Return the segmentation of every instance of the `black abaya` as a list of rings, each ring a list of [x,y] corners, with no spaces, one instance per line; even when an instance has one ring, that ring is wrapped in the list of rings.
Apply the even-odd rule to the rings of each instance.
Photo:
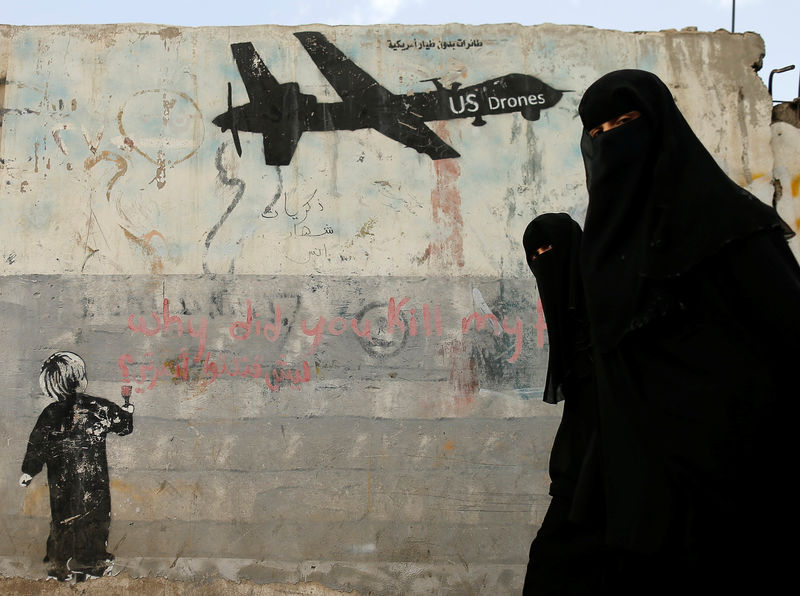
[[[594,340],[607,512],[607,542],[615,548],[615,562],[608,575],[616,594],[767,594],[776,593],[789,572],[781,534],[796,531],[794,506],[787,498],[795,451],[788,425],[797,410],[790,347],[800,332],[800,271],[782,236],[785,226],[773,211],[730,181],[709,156],[678,112],[668,90],[653,74],[636,71],[621,71],[605,76],[587,91],[580,108],[587,132],[608,117],[637,109],[642,118],[583,142],[590,202],[582,251],[586,298]],[[628,150],[632,142],[640,148],[634,156]]]
[[[595,386],[578,260],[581,232],[578,224],[565,214],[545,214],[535,219],[527,228],[523,240],[527,260],[536,278],[548,328],[549,360],[544,399],[551,403],[563,400],[564,408],[550,457],[551,502],[540,528],[531,546],[523,593],[542,596],[559,594],[582,595],[596,594],[603,574],[603,517]],[[538,247],[553,247],[531,260]]]

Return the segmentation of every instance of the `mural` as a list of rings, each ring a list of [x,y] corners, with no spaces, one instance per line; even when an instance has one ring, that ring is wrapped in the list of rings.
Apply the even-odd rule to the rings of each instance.
[[[51,520],[45,559],[49,576],[62,581],[102,576],[110,572],[115,557],[107,551],[111,512],[110,487],[106,453],[106,437],[108,433],[126,435],[132,432],[134,407],[130,402],[130,386],[123,389],[124,405],[120,407],[109,400],[85,394],[88,385],[85,364],[78,355],[70,352],[56,352],[43,363],[39,383],[44,394],[57,401],[44,409],[31,432],[22,467],[21,486],[27,487],[35,476],[46,466],[50,497]]]
[[[426,79],[434,84],[435,91],[399,95],[389,91],[347,57],[321,33],[309,31],[294,33],[323,75],[343,100],[335,103],[320,103],[315,96],[301,93],[297,83],[278,83],[254,48],[252,42],[233,44],[231,49],[251,103],[233,108],[231,86],[228,82],[228,111],[214,118],[213,123],[224,131],[230,130],[238,155],[242,153],[238,132],[262,133],[266,165],[289,165],[303,131],[353,130],[371,128],[435,160],[460,157],[459,153],[428,127],[425,122],[474,117],[473,126],[486,125],[483,116],[519,112],[527,121],[539,120],[541,110],[557,104],[563,94],[530,75],[511,74],[462,88],[458,81],[446,89],[437,78]]]
[[[764,49],[754,36],[689,33],[628,34],[577,27],[441,26],[179,28],[148,25],[25,28],[0,26],[0,313],[4,359],[0,371],[0,434],[8,440],[0,461],[10,480],[0,486],[0,575],[71,580],[118,573],[193,581],[209,576],[261,583],[313,581],[342,590],[384,594],[507,594],[521,591],[528,548],[549,502],[547,462],[561,410],[541,403],[549,345],[538,292],[522,254],[521,237],[528,222],[541,212],[565,212],[582,222],[587,203],[576,106],[585,87],[607,70],[628,66],[656,71],[673,88],[684,113],[729,173],[763,198],[770,199],[769,97],[751,67]],[[64,380],[36,383],[44,361],[46,376]]]

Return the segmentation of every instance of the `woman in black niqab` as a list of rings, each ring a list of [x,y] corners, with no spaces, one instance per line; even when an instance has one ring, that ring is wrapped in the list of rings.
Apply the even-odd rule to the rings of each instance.
[[[596,594],[602,578],[604,561],[602,557],[603,533],[602,487],[599,472],[600,457],[597,436],[597,416],[593,369],[579,263],[581,232],[579,225],[566,213],[540,215],[531,222],[524,233],[523,242],[527,262],[535,276],[548,330],[549,360],[543,399],[550,404],[564,401],[562,417],[552,448],[549,467],[551,501],[539,531],[531,546],[523,593],[543,596],[561,594]]]
[[[554,404],[564,399],[563,385],[570,378],[577,353],[589,353],[589,343],[579,262],[581,234],[580,226],[567,213],[549,213],[538,216],[527,227],[523,236],[523,245],[527,262],[537,281],[537,286],[548,329],[549,359],[545,389],[543,398],[545,402]]]
[[[733,182],[721,169],[693,132],[678,109],[667,86],[652,73],[636,70],[620,70],[606,75],[591,85],[582,98],[578,111],[585,127],[581,144],[590,199],[585,226],[584,250],[581,255],[588,305],[596,337],[603,348],[617,342],[629,331],[644,324],[661,310],[672,307],[644,279],[663,280],[682,275],[735,241],[769,230],[791,232],[772,209]],[[592,137],[589,132],[608,120],[634,110],[642,115],[635,120]],[[631,289],[620,296],[621,288]]]
[[[776,212],[728,179],[688,126],[667,88],[654,74],[627,69],[603,76],[587,90],[578,108],[585,128],[581,145],[590,195],[581,258],[588,316],[595,351],[599,414],[606,486],[607,541],[616,548],[618,593],[742,593],[770,593],[788,568],[778,541],[787,524],[795,532],[793,505],[787,500],[788,476],[797,450],[790,438],[796,403],[790,346],[800,334],[800,271],[783,238],[788,229]],[[605,132],[603,124],[634,111],[640,117]]]

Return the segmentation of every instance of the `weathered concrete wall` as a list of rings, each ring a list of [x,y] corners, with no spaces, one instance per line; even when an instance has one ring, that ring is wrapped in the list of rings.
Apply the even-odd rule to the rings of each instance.
[[[546,211],[567,211],[582,222],[586,207],[576,107],[583,90],[602,73],[627,66],[653,70],[668,83],[691,124],[728,173],[768,203],[773,198],[769,95],[751,67],[764,51],[758,36],[687,32],[632,34],[578,27],[536,26],[174,28],[150,25],[98,27],[0,28],[0,255],[0,316],[3,331],[2,410],[0,573],[39,579],[50,517],[46,479],[41,473],[26,490],[16,485],[28,435],[47,402],[36,384],[42,361],[59,349],[79,353],[87,362],[90,393],[121,401],[120,386],[133,385],[134,433],[107,440],[112,499],[110,549],[117,557],[116,572],[191,580],[214,576],[260,583],[314,581],[330,588],[370,593],[505,594],[520,590],[529,545],[548,503],[547,459],[560,410],[540,402],[548,349],[534,283],[521,254],[521,232],[533,216]],[[292,155],[280,114],[314,104],[288,87],[265,91],[270,76],[328,104],[343,101],[349,108],[320,108],[302,122],[323,131],[303,133]],[[509,79],[469,96],[464,89],[514,73],[525,75],[540,117],[527,119]],[[311,60],[321,36],[294,36],[299,31],[319,32],[353,62]],[[242,78],[230,45],[248,43],[260,54],[263,68],[251,53]],[[235,115],[242,151],[212,120]],[[457,116],[484,112],[485,127]],[[412,95],[434,90],[433,77],[450,90],[427,96]],[[266,104],[263,119],[241,107]]]
[[[795,231],[800,230],[800,97],[792,102],[786,102],[775,106],[773,110],[772,141],[775,163],[774,167],[775,205],[781,217],[793,227]],[[796,236],[789,242],[796,257],[800,257],[800,242]]]

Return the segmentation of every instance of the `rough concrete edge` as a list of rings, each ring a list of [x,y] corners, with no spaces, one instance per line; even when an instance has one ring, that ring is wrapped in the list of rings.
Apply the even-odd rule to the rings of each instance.
[[[573,28],[634,35],[651,34],[682,34],[695,35],[724,34],[734,36],[761,35],[752,31],[732,33],[724,28],[713,30],[700,30],[692,25],[679,29],[670,28],[657,30],[627,30],[599,27],[577,23],[560,23],[545,22],[526,25],[516,22],[488,23],[473,24],[454,21],[453,22],[433,24],[421,22],[412,23],[329,24],[318,22],[311,22],[288,25],[281,24],[261,23],[242,25],[209,25],[193,26],[176,24],[145,22],[55,24],[41,25],[20,25],[0,23],[0,33],[11,34],[15,30],[42,29],[69,29],[82,30],[91,29],[103,31],[142,28],[159,28],[163,30],[181,30],[198,31],[208,29],[245,29],[271,27],[293,30],[311,27],[364,29],[377,28],[438,28],[461,27],[476,29],[481,28],[509,28],[529,30],[541,27],[566,28]]]
[[[800,129],[800,97],[790,102],[784,102],[773,106],[771,127],[772,135],[771,147],[776,164],[773,168],[773,183],[774,189],[773,204],[781,217],[788,223],[793,230],[797,233],[800,220],[796,206],[797,202],[792,192],[792,180],[790,174],[777,157],[776,148],[777,138],[784,131],[791,134],[792,129]],[[796,235],[787,240],[790,248],[796,259],[800,262],[800,237]]]
[[[261,584],[246,580],[235,581],[219,578],[200,579],[193,581],[185,581],[160,577],[133,578],[126,573],[114,576],[99,578],[82,582],[58,582],[51,580],[41,580],[0,577],[0,592],[4,594],[25,595],[45,593],[52,594],[74,594],[76,589],[80,589],[80,593],[88,596],[112,594],[142,594],[161,593],[165,595],[180,594],[190,594],[194,596],[217,595],[215,594],[260,596],[338,596],[342,595],[361,596],[357,591],[341,591],[329,588],[318,582],[277,583]]]
[[[788,102],[782,102],[773,106],[772,115],[772,123],[784,122],[793,126],[796,128],[800,128],[800,97]]]

